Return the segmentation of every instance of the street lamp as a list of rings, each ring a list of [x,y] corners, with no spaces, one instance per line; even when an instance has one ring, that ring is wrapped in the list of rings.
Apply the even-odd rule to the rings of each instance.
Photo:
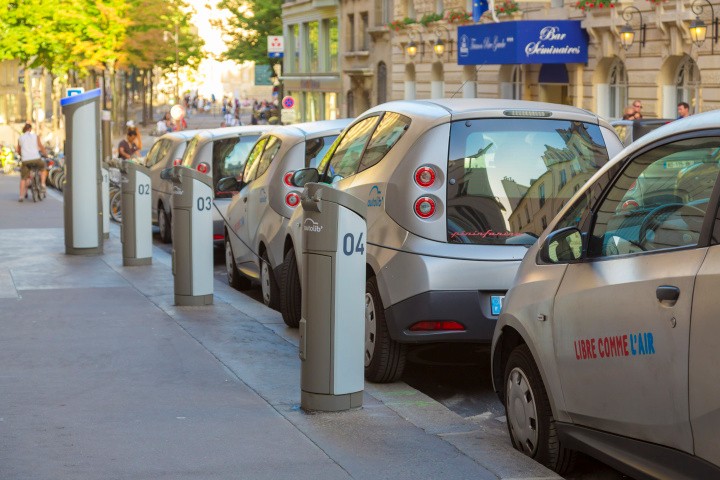
[[[692,41],[699,47],[703,44],[707,36],[707,25],[698,17],[703,11],[705,6],[700,2],[705,1],[710,8],[711,14],[711,20],[713,24],[712,40],[711,49],[711,53],[714,53],[714,43],[717,43],[718,39],[718,19],[714,14],[714,10],[712,4],[707,0],[696,0],[691,5],[692,12],[696,14],[696,18],[690,23],[690,33]]]
[[[446,26],[438,25],[435,30],[435,34],[436,38],[433,46],[433,50],[438,57],[442,57],[445,52],[449,47],[449,55],[452,56],[452,41],[450,38],[450,33]],[[444,41],[442,40],[441,35],[442,31],[444,31],[446,40]]]
[[[408,29],[408,36],[410,40],[406,48],[407,55],[414,59],[418,52],[418,46],[415,42],[414,36],[415,32],[419,38],[420,46],[421,59],[424,54],[424,41],[423,43],[422,35],[419,30]]]
[[[624,8],[621,13],[622,17],[626,22],[620,31],[620,38],[622,46],[624,47],[627,52],[634,42],[635,32],[630,23],[630,21],[636,12],[638,14],[640,21],[640,32],[639,55],[640,57],[642,53],[642,47],[645,46],[645,36],[646,26],[643,21],[641,12],[636,6],[629,6]]]

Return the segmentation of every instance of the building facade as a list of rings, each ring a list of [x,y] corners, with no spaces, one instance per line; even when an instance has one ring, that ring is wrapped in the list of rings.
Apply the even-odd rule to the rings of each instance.
[[[283,20],[284,54],[282,79],[284,87],[284,95],[292,96],[296,102],[296,121],[300,122],[335,119],[343,117],[342,104],[342,95],[343,87],[340,67],[340,50],[342,42],[340,36],[340,6],[338,0],[290,0],[283,3]]]

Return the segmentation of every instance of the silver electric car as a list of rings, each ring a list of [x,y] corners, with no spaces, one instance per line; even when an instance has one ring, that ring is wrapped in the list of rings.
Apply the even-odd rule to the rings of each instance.
[[[561,473],[570,469],[575,451],[583,451],[636,478],[720,478],[720,374],[716,341],[720,334],[720,305],[715,297],[720,289],[720,218],[717,213],[720,200],[720,112],[714,111],[675,121],[643,136],[604,167],[569,201],[525,257],[501,313],[492,343],[492,371],[494,386],[506,408],[510,436],[514,447]]]
[[[280,303],[277,283],[284,257],[283,252],[284,238],[288,220],[300,202],[300,190],[291,184],[290,179],[296,169],[315,168],[343,129],[350,123],[352,119],[342,119],[299,124],[275,128],[261,137],[253,147],[244,169],[241,180],[232,177],[221,180],[220,186],[225,190],[241,190],[228,206],[224,233],[228,281],[234,287],[240,289],[248,288],[253,280],[261,282],[264,304],[278,309]]]
[[[490,342],[504,297],[526,252],[563,204],[622,146],[611,126],[590,112],[567,106],[508,100],[469,99],[390,102],[368,110],[345,130],[318,169],[297,171],[293,180],[296,185],[319,179],[368,202],[365,369],[367,379],[378,382],[394,381],[402,374],[408,344],[436,342]],[[286,261],[280,302],[289,302],[292,308],[281,308],[294,318],[300,318],[301,211],[295,211],[285,243]]]
[[[213,179],[214,192],[213,225],[213,240],[218,245],[223,245],[225,228],[224,223],[225,212],[233,196],[238,190],[218,188],[219,181],[223,178],[242,175],[247,158],[255,143],[262,134],[272,129],[272,126],[254,125],[221,128],[203,131],[196,134],[189,143],[182,159],[182,165],[210,175]]]
[[[171,182],[161,179],[162,170],[180,164],[188,143],[200,130],[186,130],[164,134],[157,139],[150,149],[145,159],[145,165],[149,167],[152,187],[151,199],[152,203],[151,215],[153,224],[159,226],[161,241],[165,243],[171,242],[171,226],[170,222],[172,206],[171,202],[172,196],[172,186]]]

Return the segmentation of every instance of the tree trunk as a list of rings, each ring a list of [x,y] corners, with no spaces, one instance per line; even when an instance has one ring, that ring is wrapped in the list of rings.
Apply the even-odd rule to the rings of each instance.
[[[128,120],[128,99],[129,93],[128,82],[129,78],[127,72],[123,72],[122,76],[123,106],[123,119],[121,125],[121,131],[124,132],[126,124]]]
[[[148,90],[149,102],[149,118],[151,122],[154,120],[153,105],[154,96],[153,93],[153,68],[148,73],[148,82],[149,86]]]
[[[140,79],[141,78],[140,84],[140,88],[142,101],[142,124],[145,125],[148,123],[147,106],[146,83],[146,71],[141,71]]]
[[[29,65],[27,65],[24,70],[24,90],[26,106],[25,123],[32,123],[32,91],[31,74],[31,70]]]

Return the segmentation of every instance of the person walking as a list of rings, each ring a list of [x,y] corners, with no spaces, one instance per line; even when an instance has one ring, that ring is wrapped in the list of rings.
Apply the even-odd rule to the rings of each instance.
[[[689,104],[685,102],[681,102],[677,104],[678,119],[684,118],[690,116]]]
[[[22,161],[19,197],[19,202],[23,202],[27,195],[27,189],[30,183],[31,168],[35,168],[39,169],[41,176],[41,189],[44,194],[46,191],[46,186],[47,172],[46,165],[40,156],[46,156],[47,152],[36,134],[32,132],[32,124],[26,123],[23,128],[23,134],[18,138],[17,152],[20,156]]]

